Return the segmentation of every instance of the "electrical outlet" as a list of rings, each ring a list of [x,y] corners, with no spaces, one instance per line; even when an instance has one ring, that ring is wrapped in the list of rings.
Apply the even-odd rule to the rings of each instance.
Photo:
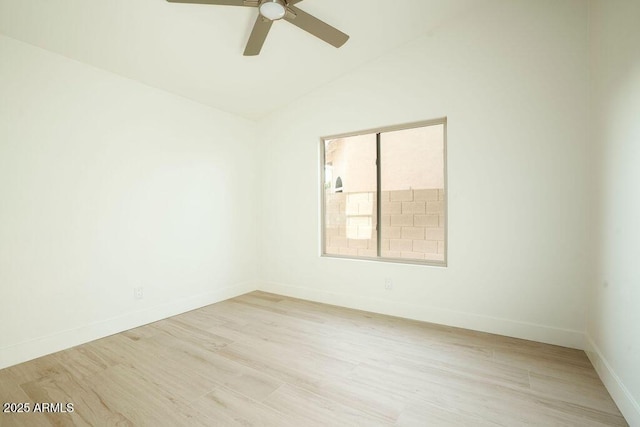
[[[134,295],[135,299],[143,299],[144,295],[144,288],[142,287],[138,287],[134,288]]]
[[[391,278],[386,278],[385,281],[385,290],[389,291],[393,289],[393,282]]]

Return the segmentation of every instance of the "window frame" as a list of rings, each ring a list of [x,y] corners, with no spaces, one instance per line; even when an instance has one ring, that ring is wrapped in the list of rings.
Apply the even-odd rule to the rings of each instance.
[[[319,163],[320,167],[320,220],[320,257],[366,261],[371,261],[441,267],[448,267],[449,237],[448,228],[449,223],[448,212],[448,169],[447,138],[448,126],[446,116],[439,118],[407,123],[333,135],[320,137]],[[325,149],[326,141],[331,140],[371,134],[377,135],[390,132],[399,131],[423,127],[433,126],[436,125],[443,125],[443,153],[444,195],[443,199],[444,221],[444,237],[445,245],[443,261],[394,258],[380,256],[372,257],[349,255],[330,254],[326,253],[326,207],[325,176],[326,156]],[[376,210],[377,208],[376,233],[379,238],[378,232],[381,206],[380,197],[381,182],[380,177],[381,168],[377,168]],[[377,238],[377,246],[381,246],[381,239]],[[378,160],[381,153],[377,153]]]

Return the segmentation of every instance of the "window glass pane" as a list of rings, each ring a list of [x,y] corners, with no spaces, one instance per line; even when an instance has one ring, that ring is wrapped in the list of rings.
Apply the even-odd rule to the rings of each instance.
[[[376,134],[369,134],[324,141],[325,157],[324,161],[325,221],[325,254],[370,257],[377,257],[376,203],[377,176],[376,163]]]
[[[429,261],[444,261],[445,248],[444,157],[444,124],[428,126],[398,131],[381,133],[380,155],[381,159],[381,257]]]

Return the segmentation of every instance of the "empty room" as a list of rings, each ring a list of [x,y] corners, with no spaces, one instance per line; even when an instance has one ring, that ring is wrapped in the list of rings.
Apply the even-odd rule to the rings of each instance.
[[[640,426],[640,48],[640,0],[0,0],[0,426]]]

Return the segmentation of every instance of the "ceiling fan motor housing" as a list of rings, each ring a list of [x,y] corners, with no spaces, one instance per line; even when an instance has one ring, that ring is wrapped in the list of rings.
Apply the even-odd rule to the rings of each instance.
[[[259,7],[259,11],[262,16],[272,21],[282,19],[285,15],[287,10],[286,7],[286,2],[283,0],[262,0]]]

